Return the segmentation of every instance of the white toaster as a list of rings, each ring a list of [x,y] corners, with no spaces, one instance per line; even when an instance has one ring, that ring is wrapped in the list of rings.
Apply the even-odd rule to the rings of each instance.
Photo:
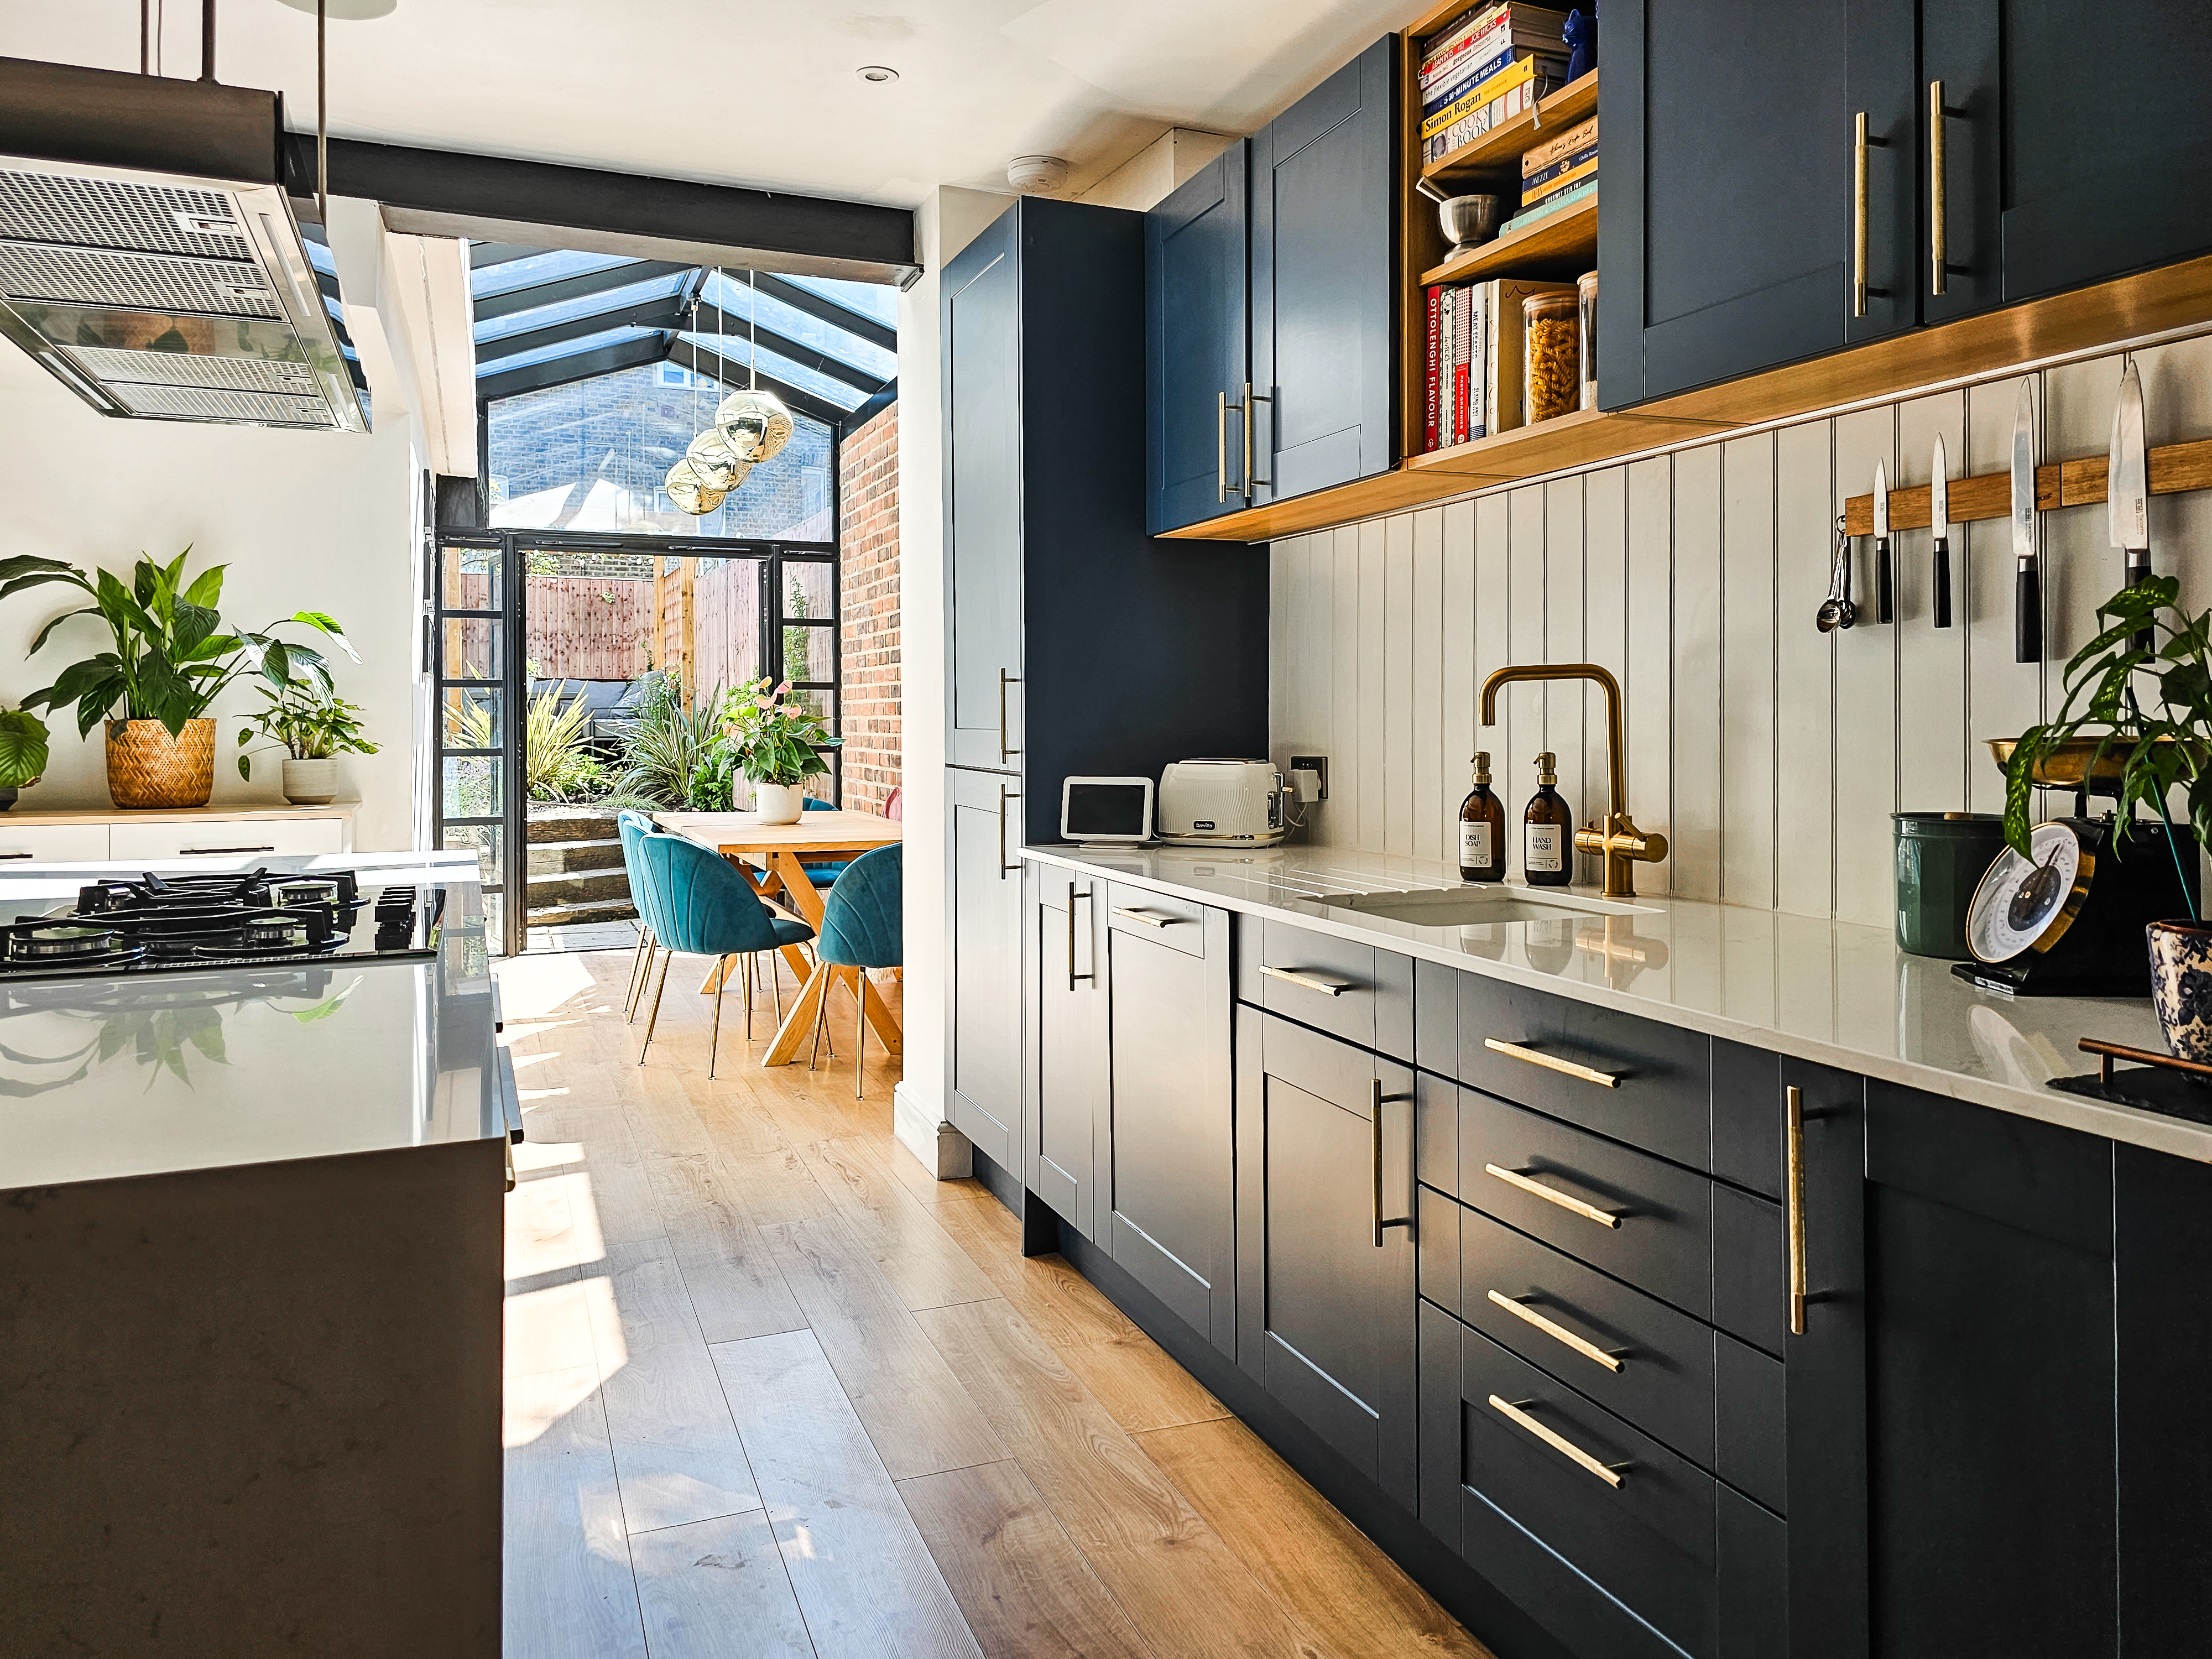
[[[1204,757],[1171,763],[1164,769],[1158,794],[1159,840],[1166,845],[1223,848],[1260,848],[1279,844],[1285,836],[1284,779],[1268,761],[1240,758]]]

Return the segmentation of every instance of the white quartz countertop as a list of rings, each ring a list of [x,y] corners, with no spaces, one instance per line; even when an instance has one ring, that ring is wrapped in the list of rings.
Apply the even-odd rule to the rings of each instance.
[[[289,873],[324,867],[352,867],[374,884],[443,884],[449,890],[437,957],[396,962],[360,958],[260,968],[0,982],[0,1190],[265,1163],[483,1139],[506,1132],[493,1036],[493,997],[474,856],[410,854],[316,855],[243,860]],[[34,913],[75,895],[79,877],[141,866],[12,868],[0,882],[0,918]],[[197,858],[185,866],[202,872],[222,863]]]
[[[1424,861],[1298,847],[1231,853],[1163,848],[1096,850],[1041,844],[1023,848],[1024,859],[1321,932],[1976,1103],[2200,1161],[2212,1162],[2212,1125],[2057,1091],[2047,1081],[2095,1070],[2095,1060],[2075,1047],[2084,1035],[2164,1052],[2164,1038],[2148,999],[2012,998],[1978,990],[1951,975],[1949,963],[1901,953],[1887,929],[1676,898],[1638,896],[1636,914],[1587,914],[1556,920],[1438,928],[1365,915],[1317,902],[1322,895],[1458,886],[1456,870]]]

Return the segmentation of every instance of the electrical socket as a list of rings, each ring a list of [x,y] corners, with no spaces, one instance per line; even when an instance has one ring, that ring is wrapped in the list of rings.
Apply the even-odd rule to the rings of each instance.
[[[1328,798],[1328,758],[1324,756],[1310,756],[1293,755],[1289,757],[1289,765],[1292,773],[1304,769],[1316,772],[1319,781],[1319,793],[1317,799],[1325,801]]]

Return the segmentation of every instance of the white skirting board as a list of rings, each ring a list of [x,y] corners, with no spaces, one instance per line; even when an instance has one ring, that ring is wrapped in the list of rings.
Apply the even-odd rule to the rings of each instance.
[[[939,1180],[968,1178],[973,1174],[971,1142],[941,1118],[934,1107],[922,1102],[907,1083],[900,1082],[894,1089],[894,1135]]]

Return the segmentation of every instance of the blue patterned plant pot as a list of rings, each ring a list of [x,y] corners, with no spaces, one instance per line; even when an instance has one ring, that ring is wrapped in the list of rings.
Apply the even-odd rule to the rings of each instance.
[[[2146,929],[2154,1003],[2172,1054],[2178,1058],[2212,1064],[2212,924],[2190,920],[2169,920],[2149,924]]]

